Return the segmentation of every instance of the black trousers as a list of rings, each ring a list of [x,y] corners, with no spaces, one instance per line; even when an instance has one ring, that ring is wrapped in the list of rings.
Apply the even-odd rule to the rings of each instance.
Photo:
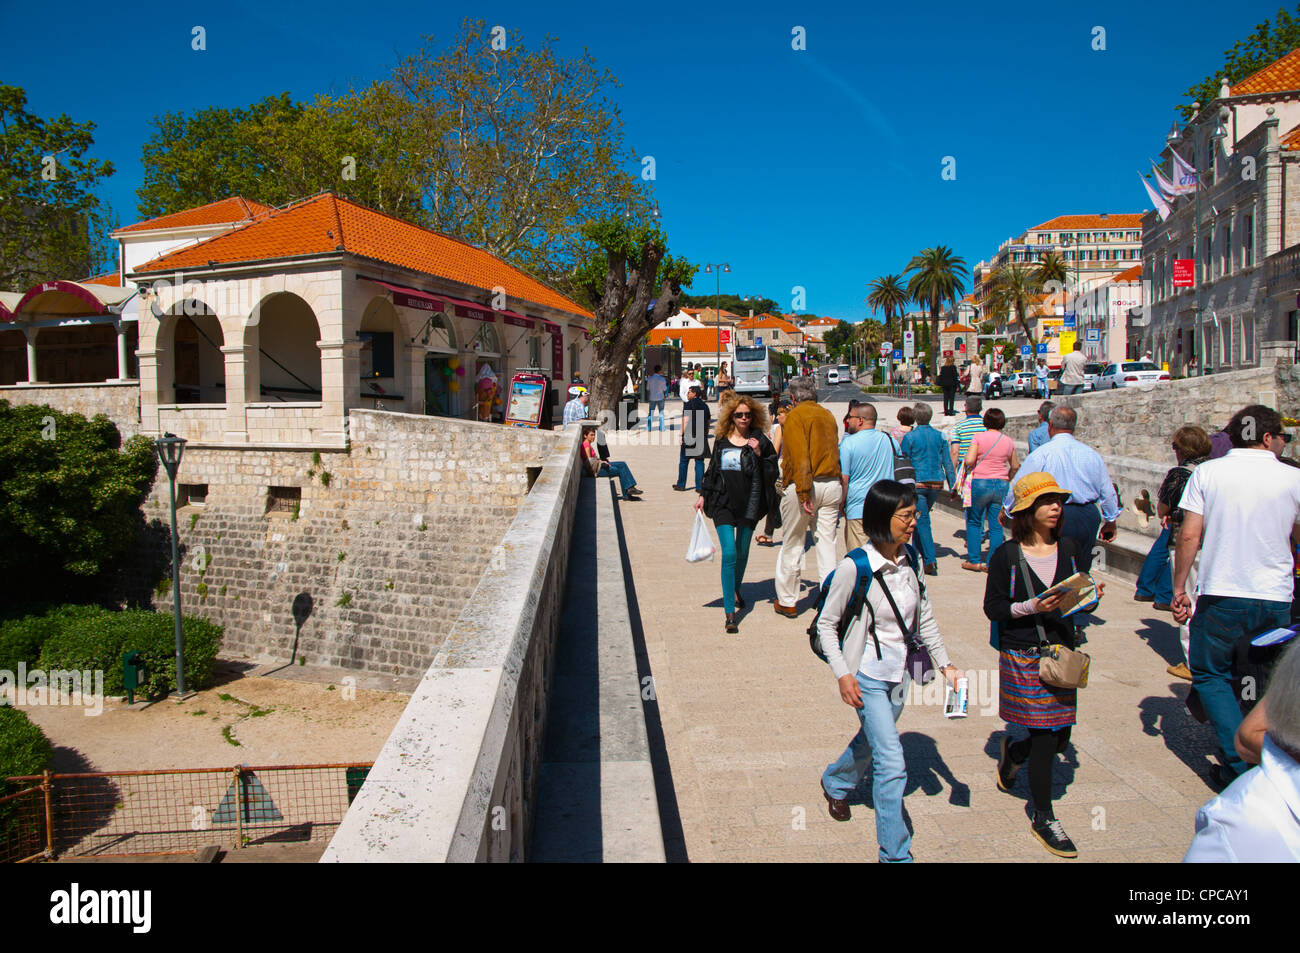
[[[954,406],[956,387],[943,387],[943,406],[945,415],[955,413],[955,408]]]

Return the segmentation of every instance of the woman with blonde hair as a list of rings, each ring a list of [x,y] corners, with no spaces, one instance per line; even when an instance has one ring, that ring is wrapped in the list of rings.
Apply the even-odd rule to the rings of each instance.
[[[720,405],[713,450],[695,507],[714,521],[721,553],[721,574],[726,632],[738,633],[736,610],[747,605],[740,593],[755,524],[775,505],[775,471],[777,456],[774,447],[765,434],[768,421],[765,409],[753,397],[731,393]]]

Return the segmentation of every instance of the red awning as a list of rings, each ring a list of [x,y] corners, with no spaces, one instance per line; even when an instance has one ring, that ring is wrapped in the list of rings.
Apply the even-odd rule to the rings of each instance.
[[[535,326],[534,319],[529,318],[510,310],[502,309],[497,312],[503,316],[504,323],[509,325],[531,329]]]
[[[494,323],[494,311],[486,306],[447,296],[446,301],[453,306],[455,314],[459,316],[488,323]]]
[[[544,332],[552,334],[562,334],[562,330],[561,326],[542,318],[537,318],[536,320]]]
[[[365,280],[378,284],[392,292],[394,305],[434,312],[446,312],[446,307],[443,298],[421,290],[398,285],[381,280],[360,275]]]

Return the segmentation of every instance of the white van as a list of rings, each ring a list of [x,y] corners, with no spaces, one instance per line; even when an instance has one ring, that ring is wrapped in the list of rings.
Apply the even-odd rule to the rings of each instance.
[[[840,381],[840,375],[837,367],[830,367],[826,373],[826,383],[828,386],[838,384]]]

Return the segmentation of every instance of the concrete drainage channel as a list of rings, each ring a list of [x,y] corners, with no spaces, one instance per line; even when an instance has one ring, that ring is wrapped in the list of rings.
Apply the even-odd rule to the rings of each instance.
[[[612,482],[604,479],[582,479],[557,642],[547,728],[539,777],[532,843],[527,859],[540,862],[665,862],[665,848],[614,507]]]

